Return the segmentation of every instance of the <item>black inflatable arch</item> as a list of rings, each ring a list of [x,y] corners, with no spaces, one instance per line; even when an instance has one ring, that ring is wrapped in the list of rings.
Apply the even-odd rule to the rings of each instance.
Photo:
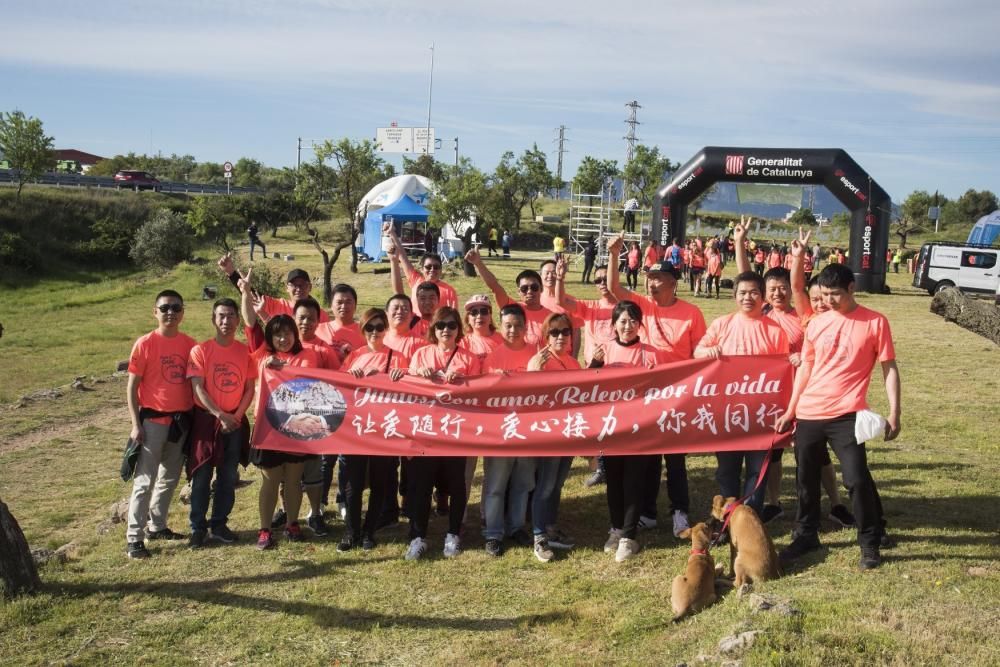
[[[652,238],[660,243],[670,243],[674,237],[684,241],[688,204],[718,181],[790,184],[823,184],[852,212],[848,264],[855,274],[857,291],[880,293],[887,291],[885,284],[886,257],[891,216],[891,201],[889,195],[842,149],[801,149],[705,147],[685,164],[659,189],[653,203],[654,219]],[[657,225],[656,211],[660,216]]]

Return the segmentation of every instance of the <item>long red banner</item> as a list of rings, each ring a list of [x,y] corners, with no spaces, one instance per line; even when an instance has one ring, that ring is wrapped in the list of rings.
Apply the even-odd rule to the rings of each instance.
[[[792,369],[785,356],[727,357],[720,360],[693,360],[646,369],[622,368],[480,376],[453,384],[407,376],[395,383],[383,374],[357,379],[343,372],[289,367],[278,371],[265,369],[258,394],[253,444],[259,448],[306,454],[367,454],[401,456],[550,456],[614,454],[689,453],[767,449],[788,445],[790,434],[777,436],[771,426],[787,405],[791,391]]]

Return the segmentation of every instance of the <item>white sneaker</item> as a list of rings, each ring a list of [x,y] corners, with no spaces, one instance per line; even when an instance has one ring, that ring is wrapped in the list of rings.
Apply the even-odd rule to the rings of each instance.
[[[461,552],[460,537],[457,535],[448,533],[445,538],[443,551],[443,555],[448,558],[456,557]]]
[[[604,546],[604,553],[614,553],[618,546],[621,536],[620,531],[612,528],[609,532],[609,536]]]
[[[549,562],[554,558],[554,554],[551,548],[548,540],[544,534],[536,535],[534,539],[534,554],[537,560],[541,562]]]
[[[417,560],[421,558],[427,550],[427,542],[422,538],[416,537],[410,543],[408,549],[404,556],[405,560]]]
[[[640,551],[639,543],[635,540],[623,537],[619,541],[615,557],[616,562],[620,563],[635,556]]]
[[[673,533],[675,537],[679,537],[681,533],[690,528],[688,516],[686,512],[677,509],[673,514]]]
[[[657,525],[657,521],[655,518],[646,516],[640,516],[637,525],[638,529],[645,530],[655,528]]]

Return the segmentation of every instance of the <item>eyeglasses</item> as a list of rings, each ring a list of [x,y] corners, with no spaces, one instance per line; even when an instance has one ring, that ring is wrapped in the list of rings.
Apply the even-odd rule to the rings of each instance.
[[[560,329],[553,329],[549,331],[548,336],[554,338],[562,336],[563,337],[570,337],[572,334],[572,329],[568,327]]]
[[[537,283],[527,283],[529,284],[519,285],[518,290],[523,294],[527,294],[530,292],[538,292],[540,289],[540,285]]]
[[[380,333],[386,331],[386,324],[379,322],[377,323],[372,323],[366,324],[363,328],[364,333],[371,333],[376,332]]]
[[[593,284],[598,285],[605,284],[607,280],[606,277],[604,278],[598,278],[594,279]]]
[[[491,314],[491,310],[488,308],[473,308],[468,311],[469,315],[474,317],[479,316],[488,316]]]
[[[440,271],[442,267],[441,266],[440,264],[426,264],[422,267],[427,271]]]
[[[451,320],[447,321],[439,321],[434,324],[435,330],[442,331],[446,329],[451,330],[457,330],[459,325],[454,321]]]
[[[165,314],[168,312],[179,313],[183,312],[184,308],[183,304],[177,303],[170,303],[168,304],[161,304],[157,306],[158,312]]]

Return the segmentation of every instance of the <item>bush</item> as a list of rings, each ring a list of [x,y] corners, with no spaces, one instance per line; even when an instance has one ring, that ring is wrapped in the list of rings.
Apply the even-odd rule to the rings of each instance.
[[[180,262],[190,258],[193,250],[193,231],[184,216],[162,208],[148,221],[141,226],[130,246],[129,255],[135,264],[142,268],[151,267],[168,270]]]

